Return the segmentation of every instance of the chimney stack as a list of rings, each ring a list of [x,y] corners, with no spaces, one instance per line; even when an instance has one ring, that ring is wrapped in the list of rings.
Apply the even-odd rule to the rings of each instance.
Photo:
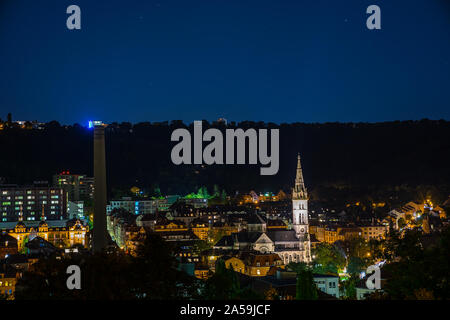
[[[105,131],[105,125],[100,121],[94,121],[94,208],[93,231],[93,252],[100,252],[107,247],[106,212],[106,173],[105,150],[105,139],[104,135]]]

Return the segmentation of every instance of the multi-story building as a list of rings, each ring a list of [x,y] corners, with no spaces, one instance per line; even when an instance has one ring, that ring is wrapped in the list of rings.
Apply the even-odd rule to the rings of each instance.
[[[67,215],[67,193],[61,188],[36,186],[22,187],[13,185],[11,186],[0,186],[0,214],[1,222],[18,222],[20,215],[24,221],[39,221],[42,211],[44,211],[45,215],[48,220],[57,220],[66,219]]]
[[[208,205],[208,199],[204,198],[183,198],[183,200],[186,204],[191,205],[195,208],[206,208]]]
[[[232,257],[226,260],[225,263],[226,267],[234,269],[234,271],[253,277],[260,277],[265,276],[269,274],[271,270],[275,271],[275,268],[282,265],[282,261],[278,254],[272,253],[273,254],[249,253],[243,253],[237,257]]]
[[[194,274],[196,278],[204,280],[208,278],[210,273],[210,271],[208,267],[200,264],[195,266]]]
[[[337,275],[319,274],[314,274],[313,277],[315,283],[318,289],[334,297],[338,298],[340,297],[339,288],[339,276]]]
[[[84,218],[84,201],[68,201],[67,210],[67,215],[69,219],[76,218],[76,219],[80,219]]]
[[[329,243],[333,243],[337,241],[344,240],[344,236],[341,234],[340,233],[340,228],[332,227],[326,227],[325,230],[324,235],[325,233],[325,242]]]
[[[67,248],[77,244],[87,248],[88,244],[87,237],[89,229],[89,226],[83,224],[80,220],[47,221],[43,220],[39,222],[35,221],[20,221],[15,224],[11,223],[0,223],[0,229],[5,233],[17,240],[17,246],[19,251],[23,250],[26,240],[31,240],[37,237],[39,237],[49,242],[59,248]]]
[[[72,174],[68,171],[64,171],[59,174],[53,176],[53,186],[61,188],[68,194],[68,199],[71,201],[77,201],[89,199],[93,199],[94,191],[94,177],[88,177],[85,175],[78,175]]]
[[[361,229],[361,236],[367,241],[371,240],[372,239],[380,240],[386,237],[387,229],[387,227],[383,225],[378,225],[372,224],[374,225],[360,226],[359,229]]]
[[[194,234],[201,240],[202,240],[206,241],[208,238],[210,228],[208,223],[200,219],[196,219],[191,223],[190,227]]]
[[[261,294],[265,294],[270,290],[275,291],[275,295],[281,300],[294,300],[296,296],[297,286],[297,280],[298,276],[296,272],[291,271],[287,271],[277,268],[274,274],[255,278],[250,285],[253,290]],[[313,279],[318,289],[318,300],[334,300],[339,297],[338,288],[338,277],[334,275],[323,279],[323,275],[318,275],[314,274]]]
[[[362,237],[362,229],[358,227],[341,227],[336,229],[338,230],[338,235],[344,240],[350,240],[356,238]]]
[[[0,271],[0,294],[4,295],[9,300],[15,299],[14,298],[14,296],[17,279],[17,274],[14,269],[10,268],[8,269],[6,265],[2,265]],[[7,269],[9,270],[4,270]]]
[[[114,209],[124,209],[129,212],[136,215],[147,214],[152,214],[158,211],[168,211],[170,204],[168,198],[157,199],[147,200],[134,200],[129,197],[124,197],[120,200],[114,200],[110,201],[109,205],[107,205],[107,212],[108,216]]]
[[[2,232],[2,234],[0,234],[0,259],[2,259],[10,255],[18,253],[18,243],[16,239],[5,232]]]
[[[309,230],[311,234],[315,235],[316,239],[320,242],[324,242],[332,244],[337,241],[342,241],[360,237],[367,241],[374,239],[378,240],[382,239],[386,236],[387,228],[385,225],[379,224],[368,224],[366,225],[352,226],[348,227],[342,226],[310,226]]]

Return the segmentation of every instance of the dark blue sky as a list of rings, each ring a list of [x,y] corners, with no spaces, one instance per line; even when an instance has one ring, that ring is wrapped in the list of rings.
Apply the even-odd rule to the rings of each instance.
[[[245,120],[283,122],[371,121],[418,119],[450,119],[450,0],[422,0],[418,1],[388,0],[303,1],[263,0],[254,1],[214,0],[145,1],[141,0],[38,0],[0,0],[0,118],[5,119],[7,112],[12,112],[14,119],[47,121],[55,119],[63,123],[84,123],[90,118],[108,121],[156,121],[180,119],[188,122],[203,119],[212,120],[222,117],[236,121]],[[80,5],[82,12],[82,31],[71,31],[66,28],[66,7],[72,4]],[[380,5],[382,13],[382,30],[371,31],[366,28],[366,7],[371,4]]]

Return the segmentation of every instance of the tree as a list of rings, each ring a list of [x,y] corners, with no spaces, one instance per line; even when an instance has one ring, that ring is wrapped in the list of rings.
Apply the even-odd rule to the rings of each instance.
[[[308,265],[306,263],[302,262],[294,263],[296,262],[292,262],[288,264],[287,267],[288,268],[293,271],[297,273],[298,274],[303,271],[308,270]]]
[[[208,192],[208,190],[206,186],[204,186],[200,188],[198,194],[201,198],[209,198],[210,196]]]
[[[226,268],[225,263],[222,259],[219,259],[216,264],[216,270],[213,276],[209,277],[203,288],[201,296],[203,299],[214,300],[260,300],[265,298],[248,287],[241,288],[237,273],[231,268]]]
[[[360,280],[359,276],[355,274],[352,274],[349,278],[341,282],[340,284],[342,295],[344,299],[356,299],[356,286]]]
[[[389,255],[389,262],[382,268],[382,273],[391,275],[383,288],[387,297],[391,299],[430,299],[432,298],[445,300],[450,298],[450,228],[447,228],[440,236],[439,242],[434,246],[424,247],[421,242],[421,233],[415,230],[408,230],[401,239],[395,232],[386,244],[386,250]]]
[[[421,289],[416,289],[414,292],[414,297],[418,300],[434,300],[434,297],[433,292],[423,288],[419,288]]]
[[[297,277],[296,292],[296,300],[317,300],[318,296],[317,287],[315,283],[313,278],[313,274],[311,270],[301,270]]]
[[[370,248],[367,242],[363,238],[359,237],[354,237],[350,239],[343,242],[343,248],[347,256],[352,257],[357,257],[362,259],[366,259],[367,257],[367,253],[371,252],[370,251]]]
[[[139,276],[133,278],[136,292],[139,297],[143,297],[147,299],[182,299],[190,297],[195,297],[197,294],[198,284],[195,278],[188,276],[185,272],[178,270],[178,260],[174,257],[175,249],[158,235],[149,233],[142,244],[138,246],[136,253],[136,257],[133,261],[133,274]]]
[[[216,197],[220,197],[220,190],[218,185],[216,184],[214,184],[213,191],[213,195],[211,196]]]
[[[125,255],[121,250],[110,252],[74,254],[70,256],[42,258],[31,267],[18,282],[16,286],[16,300],[32,300],[38,299],[57,300],[102,300],[158,299],[193,299],[198,298],[198,280],[182,271],[178,270],[178,262],[175,258],[173,248],[157,235],[147,234],[146,240],[138,248],[136,257]],[[78,265],[81,270],[81,290],[68,290],[66,284],[67,277],[66,270],[69,265]]]
[[[107,254],[103,253],[93,254],[88,253],[75,255],[71,257],[66,257],[62,259],[58,259],[54,256],[47,258],[42,258],[34,264],[32,269],[24,273],[23,277],[19,279],[16,285],[15,299],[20,300],[71,300],[75,299],[84,300],[111,299],[131,299],[135,298],[132,291],[133,285],[129,283],[129,277],[131,270],[128,261],[129,258],[121,254]],[[80,266],[81,272],[81,290],[68,290],[66,285],[67,275],[66,270],[69,265],[76,265]]]
[[[227,194],[225,190],[222,190],[221,197],[222,202],[225,203],[226,203],[227,198]]]
[[[358,257],[350,257],[349,262],[347,268],[347,273],[351,275],[351,276],[355,275],[359,275],[361,272],[365,270],[367,263],[362,259]]]
[[[313,252],[313,254],[315,257],[313,262],[314,266],[314,272],[319,273],[337,273],[345,267],[346,263],[345,257],[342,252],[338,250],[336,246],[326,243],[320,243],[317,247]]]
[[[22,254],[26,254],[28,250],[26,246],[26,245],[29,241],[29,236],[28,235],[24,236],[24,237],[21,242],[21,248],[20,253]]]
[[[209,278],[206,282],[203,291],[203,298],[211,300],[226,300],[235,298],[239,295],[240,289],[240,285],[236,274],[233,269],[226,268],[225,263],[222,259],[219,259],[216,264],[216,269],[214,275]]]

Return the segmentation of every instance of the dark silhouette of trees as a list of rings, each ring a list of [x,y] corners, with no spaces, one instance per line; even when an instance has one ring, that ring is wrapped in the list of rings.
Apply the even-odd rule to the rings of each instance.
[[[402,239],[397,234],[392,234],[391,238],[387,243],[387,249],[389,261],[382,269],[382,278],[383,273],[389,275],[383,288],[384,295],[372,296],[371,299],[397,299],[401,300],[410,299],[416,300],[421,299],[431,299],[448,300],[450,297],[450,228],[447,228],[439,237],[438,241],[433,245],[427,244],[426,237],[415,231],[407,231]]]
[[[346,266],[346,259],[342,252],[338,249],[335,245],[326,243],[320,243],[313,251],[314,260],[313,260],[314,272],[319,273],[331,273],[336,274]]]
[[[299,272],[297,276],[296,293],[296,300],[317,300],[318,296],[318,290],[316,285],[314,281],[312,270],[308,269],[304,269]]]
[[[254,292],[248,287],[241,288],[237,273],[231,268],[226,268],[224,261],[219,259],[216,264],[216,268],[215,273],[205,282],[202,292],[202,298],[210,300],[228,300],[232,299],[237,300],[242,300],[263,299],[264,297]]]
[[[375,195],[378,191],[384,197],[388,186],[403,186],[405,191],[423,197],[431,196],[437,199],[448,197],[450,176],[450,151],[446,137],[450,136],[450,122],[425,120],[379,123],[275,124],[248,122],[232,123],[226,128],[280,128],[280,169],[277,175],[260,178],[259,165],[211,166],[190,165],[176,166],[171,163],[170,152],[175,143],[170,141],[171,132],[178,127],[186,127],[191,131],[193,126],[176,121],[169,123],[111,123],[106,130],[107,178],[110,190],[114,188],[127,190],[132,185],[138,185],[142,190],[158,183],[162,194],[186,194],[197,190],[199,186],[205,186],[211,191],[216,183],[230,195],[237,190],[246,191],[257,188],[264,190],[291,189],[297,152],[301,152],[305,178],[314,200],[343,201],[353,196]],[[47,123],[44,130],[26,130],[8,127],[0,132],[0,142],[6,151],[0,160],[2,175],[10,183],[29,183],[36,180],[51,180],[51,176],[61,170],[92,175],[92,131],[77,125],[63,126],[54,121]],[[369,210],[370,198],[360,199]],[[34,157],[23,157],[23,149]],[[220,125],[219,130],[225,130],[226,126]],[[212,126],[205,122],[204,129]],[[423,153],[416,150],[428,150]]]
[[[162,239],[158,235],[148,234],[146,240],[137,250],[137,257],[126,255],[120,251],[109,253],[90,253],[74,254],[69,257],[57,258],[56,256],[40,259],[18,282],[16,286],[16,300],[70,300],[74,299],[89,300],[101,300],[106,299],[110,300],[151,299],[192,299],[198,297],[198,280],[182,271],[178,270],[178,263],[173,253],[173,249]],[[66,283],[68,276],[66,270],[69,265],[78,265],[81,270],[81,290],[68,290]]]

